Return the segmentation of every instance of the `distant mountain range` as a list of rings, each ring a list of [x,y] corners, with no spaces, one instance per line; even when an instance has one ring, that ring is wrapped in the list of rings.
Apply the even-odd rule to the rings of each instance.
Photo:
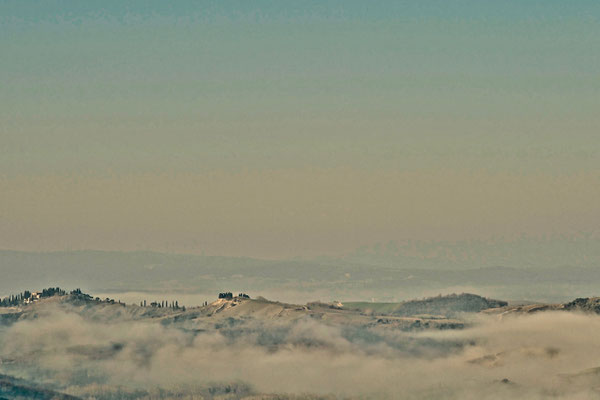
[[[401,265],[410,267],[435,269],[476,268],[499,265],[538,268],[566,266],[593,267],[600,266],[600,237],[596,234],[560,235],[538,238],[522,236],[512,240],[502,239],[493,240],[447,241],[408,241],[400,242],[392,241],[361,247],[343,257],[345,261],[370,265],[387,266]]]
[[[561,302],[577,297],[595,296],[600,285],[600,268],[584,267],[521,268],[505,267],[469,268],[434,268],[412,267],[404,265],[370,265],[342,259],[304,260],[262,260],[258,259],[171,254],[148,252],[121,252],[85,251],[34,253],[35,252],[0,251],[0,296],[34,287],[48,286],[77,287],[96,293],[151,292],[174,293],[199,293],[209,295],[227,289],[261,295],[293,302],[309,298],[322,300],[394,302],[415,298],[462,292],[475,292],[490,297],[518,300]]]

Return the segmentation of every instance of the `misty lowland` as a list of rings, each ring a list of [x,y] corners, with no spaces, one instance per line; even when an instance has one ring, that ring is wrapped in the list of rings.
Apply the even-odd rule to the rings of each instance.
[[[58,282],[81,279],[89,272],[88,285],[106,292],[100,296],[77,287],[32,287],[0,298],[0,399],[406,399],[595,398],[600,397],[600,298],[582,297],[556,302],[533,301],[521,290],[522,298],[499,299],[466,292],[448,293],[394,301],[385,301],[359,296],[367,276],[352,277],[357,267],[342,268],[336,278],[325,273],[319,284],[292,295],[306,297],[306,302],[292,302],[263,296],[252,278],[271,268],[257,260],[216,258],[209,261],[222,267],[218,278],[203,257],[142,253],[105,253],[89,252],[35,253],[1,252],[3,263],[33,263],[20,269],[28,279],[53,280],[34,265],[45,265],[49,272],[61,269],[51,265],[59,260],[62,269]],[[110,290],[111,281],[84,267],[68,272],[70,265],[86,258],[98,260],[105,257],[121,269],[116,278],[131,286],[132,291]],[[154,279],[164,280],[160,262],[174,259],[186,265],[190,277],[173,267],[169,290],[149,290]],[[278,278],[272,273],[271,288],[282,293],[300,273],[302,262],[294,261]],[[472,283],[479,279],[481,292],[498,291],[499,284],[484,286],[480,270],[463,270],[461,274]],[[226,276],[228,262],[239,273],[245,263],[249,291],[233,291],[228,288],[241,290],[239,277]],[[373,288],[389,279],[390,271],[373,267],[368,275]],[[150,258],[155,261],[140,278],[137,285],[125,277]],[[196,278],[207,282],[198,292],[191,291],[193,265],[196,260]],[[430,291],[439,289],[433,278],[436,271],[430,269]],[[399,288],[395,296],[402,297],[404,292]],[[556,285],[566,278],[560,273]],[[316,293],[326,297],[310,298]]]

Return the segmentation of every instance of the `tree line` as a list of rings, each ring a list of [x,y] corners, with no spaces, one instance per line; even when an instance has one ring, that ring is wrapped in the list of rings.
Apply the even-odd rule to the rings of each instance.
[[[56,296],[61,296],[66,295],[66,291],[58,287],[50,288],[46,288],[39,292],[33,292],[26,290],[22,292],[15,295],[10,295],[5,297],[0,300],[0,306],[5,307],[16,306],[24,303],[30,300],[37,299],[46,298]],[[70,292],[73,293],[74,291]]]
[[[157,308],[169,308],[175,310],[180,310],[180,309],[184,311],[186,310],[185,305],[180,307],[178,302],[177,300],[169,302],[167,299],[167,301],[163,300],[164,301],[154,301],[150,303],[149,304],[150,307]],[[140,302],[140,307],[148,307],[148,305],[147,300],[144,300]]]
[[[10,295],[0,299],[0,307],[7,307],[16,306],[55,296],[64,296],[68,294],[81,300],[89,301],[104,302],[112,304],[116,303],[114,299],[107,298],[103,300],[98,297],[94,298],[90,295],[82,292],[80,288],[75,289],[68,292],[65,290],[58,287],[52,287],[50,288],[46,288],[41,291],[33,292],[26,290],[15,295]],[[122,305],[126,305],[119,300],[118,299],[118,304]]]

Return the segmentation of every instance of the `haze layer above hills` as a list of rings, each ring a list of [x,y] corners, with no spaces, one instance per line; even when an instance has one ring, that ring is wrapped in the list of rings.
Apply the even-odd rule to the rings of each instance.
[[[468,268],[459,269],[412,267],[404,265],[370,265],[350,260],[286,260],[282,261],[141,252],[114,252],[90,251],[36,253],[9,251],[0,251],[0,294],[47,286],[78,287],[90,292],[120,294],[125,301],[132,302],[145,297],[147,292],[190,295],[188,304],[199,304],[225,289],[262,295],[290,302],[303,302],[307,299],[329,301],[397,301],[449,293],[472,292],[491,297],[513,300],[530,300],[550,302],[563,302],[576,297],[590,297],[596,295],[600,282],[600,269],[588,267],[515,268],[511,267]]]

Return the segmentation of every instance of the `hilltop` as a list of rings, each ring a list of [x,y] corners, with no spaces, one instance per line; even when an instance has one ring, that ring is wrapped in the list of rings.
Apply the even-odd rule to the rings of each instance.
[[[7,324],[11,324],[21,320],[36,318],[41,313],[45,313],[58,309],[80,315],[86,319],[109,322],[122,321],[156,321],[164,324],[181,326],[194,330],[206,329],[206,325],[210,325],[224,320],[237,321],[238,326],[250,321],[282,320],[289,322],[310,319],[334,324],[380,328],[381,327],[408,330],[462,328],[464,323],[452,317],[459,311],[468,312],[480,311],[483,305],[473,306],[476,300],[483,302],[488,301],[477,295],[455,295],[390,305],[389,312],[382,309],[375,313],[368,309],[356,306],[364,303],[352,303],[348,304],[312,302],[302,305],[268,300],[262,297],[253,299],[246,295],[221,297],[212,302],[193,307],[166,306],[167,302],[153,302],[149,305],[125,304],[113,299],[102,299],[83,293],[79,289],[69,292],[57,288],[50,290],[45,289],[44,293],[53,293],[33,300],[29,298],[24,299],[22,294],[9,297],[11,306],[0,308],[0,320]],[[495,301],[487,302],[488,307],[503,303]],[[427,304],[427,307],[418,307],[414,304]]]
[[[434,297],[397,303],[378,303],[356,302],[345,302],[346,308],[355,308],[362,311],[382,315],[414,316],[415,315],[433,315],[452,316],[462,312],[478,312],[489,309],[508,306],[508,302],[504,301],[489,299],[478,295],[466,293],[442,296],[441,295]]]
[[[600,297],[580,298],[564,303],[531,303],[511,306],[507,301],[492,299],[469,293],[442,295],[396,303],[352,302],[309,302],[303,305],[270,300],[261,297],[253,298],[245,294],[234,296],[230,293],[222,293],[216,300],[197,306],[180,306],[177,301],[144,301],[139,304],[126,304],[110,298],[101,299],[82,292],[78,289],[68,292],[59,288],[49,288],[39,292],[25,291],[26,299],[22,293],[0,299],[0,324],[9,325],[23,319],[35,318],[39,313],[54,309],[61,309],[100,321],[154,320],[166,324],[176,324],[227,319],[266,320],[279,319],[292,321],[307,318],[341,324],[357,324],[367,326],[393,322],[397,328],[410,329],[434,328],[444,326],[462,327],[461,314],[468,313],[501,314],[516,313],[529,313],[543,311],[580,311],[600,314]]]
[[[510,314],[528,314],[547,311],[560,311],[577,312],[589,314],[600,314],[600,297],[589,297],[585,298],[580,298],[564,303],[533,303],[518,305],[507,305],[493,309],[483,310],[481,311],[487,314],[501,314],[505,315]]]

